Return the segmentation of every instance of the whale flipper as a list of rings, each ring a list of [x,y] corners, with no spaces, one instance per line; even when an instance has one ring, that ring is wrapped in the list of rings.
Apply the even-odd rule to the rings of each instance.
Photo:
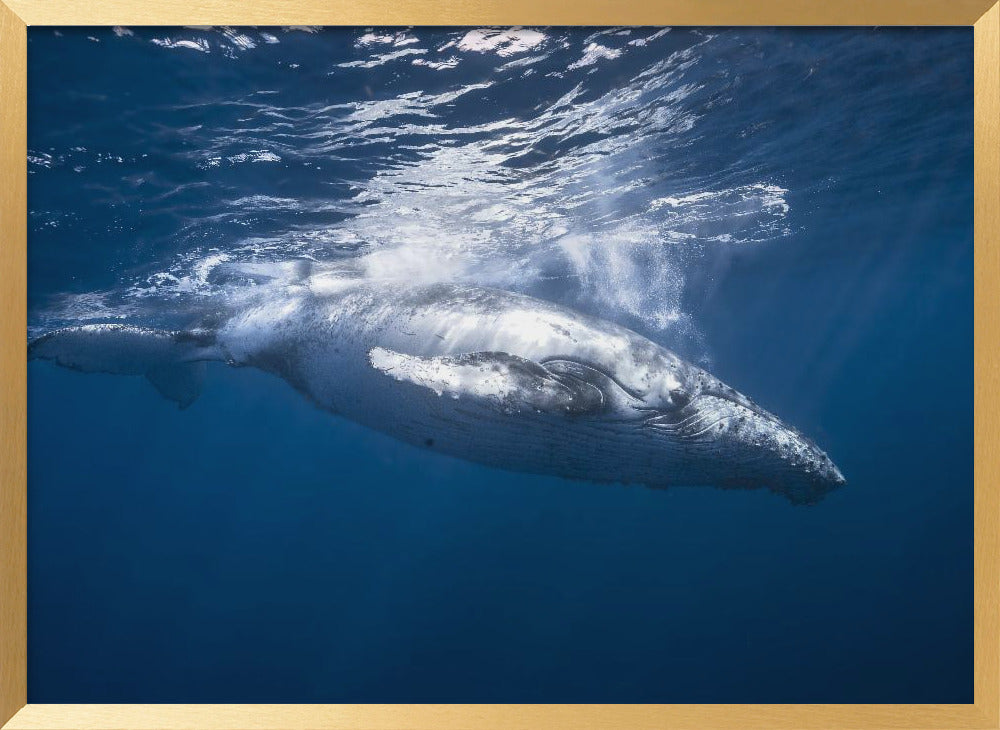
[[[145,376],[162,395],[184,408],[193,403],[200,393],[205,371],[205,360],[220,360],[210,335],[181,331],[169,331],[118,324],[95,324],[64,328],[46,334],[32,341],[28,347],[28,359],[44,359],[53,361],[61,366],[83,372]]]
[[[406,382],[431,390],[437,395],[476,402],[497,408],[506,413],[535,412],[576,415],[601,411],[604,404],[604,394],[595,385],[576,378],[567,378],[535,362],[503,352],[476,352],[453,356],[424,357],[404,354],[376,346],[369,353],[370,365],[397,381]]]
[[[181,363],[157,367],[146,372],[146,378],[164,397],[177,403],[181,409],[186,408],[194,402],[200,394],[205,376],[206,367],[203,361],[187,363]]]

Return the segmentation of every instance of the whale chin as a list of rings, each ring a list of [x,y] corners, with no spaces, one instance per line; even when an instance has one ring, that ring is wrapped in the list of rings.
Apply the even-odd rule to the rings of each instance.
[[[724,477],[717,480],[716,485],[723,489],[766,489],[785,498],[794,505],[810,505],[818,503],[834,490],[847,483],[839,471],[836,477],[830,477],[798,472],[774,472],[768,477],[742,477],[738,476]]]

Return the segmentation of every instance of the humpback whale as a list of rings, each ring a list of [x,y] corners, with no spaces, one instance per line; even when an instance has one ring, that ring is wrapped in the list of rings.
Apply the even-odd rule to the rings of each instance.
[[[714,376],[632,330],[537,298],[500,290],[454,284],[380,286],[367,280],[317,275],[261,290],[188,330],[164,330],[125,324],[87,324],[54,330],[29,342],[28,359],[45,359],[75,370],[144,376],[165,396],[185,408],[197,398],[207,361],[257,368],[282,378],[319,407],[422,448],[508,470],[556,475],[565,478],[663,488],[678,485],[770,489],[796,503],[813,503],[846,480],[818,445]]]

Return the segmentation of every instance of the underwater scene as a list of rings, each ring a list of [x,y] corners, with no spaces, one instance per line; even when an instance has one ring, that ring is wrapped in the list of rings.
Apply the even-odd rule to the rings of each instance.
[[[28,702],[237,702],[968,703],[973,695],[973,96],[971,28],[34,28],[28,30]]]

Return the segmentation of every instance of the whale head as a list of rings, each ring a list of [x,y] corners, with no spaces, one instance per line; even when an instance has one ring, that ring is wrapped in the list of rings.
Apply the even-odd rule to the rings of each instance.
[[[656,409],[643,420],[642,426],[660,434],[689,452],[705,452],[709,457],[704,469],[713,482],[722,487],[766,487],[785,496],[796,504],[814,503],[847,481],[828,455],[810,439],[729,386],[706,374],[691,376],[689,388],[677,393],[670,407]]]
[[[721,487],[764,487],[781,494],[797,505],[814,503],[830,491],[846,483],[844,476],[827,454],[810,439],[714,376],[673,356],[657,357],[662,372],[652,371],[649,383],[668,384],[666,388],[652,388],[632,407],[640,414],[639,427],[668,442],[670,449],[680,451],[693,457],[691,461],[704,471],[704,478]]]
[[[601,417],[608,421],[609,431],[624,435],[629,443],[642,443],[642,454],[633,460],[644,464],[643,469],[662,472],[640,479],[651,484],[703,484],[729,488],[767,488],[798,504],[812,504],[847,481],[832,460],[810,439],[711,374],[650,343],[642,343],[626,355],[604,361],[604,367],[567,358],[547,361],[544,366],[564,383],[584,382],[601,390],[603,404]]]

